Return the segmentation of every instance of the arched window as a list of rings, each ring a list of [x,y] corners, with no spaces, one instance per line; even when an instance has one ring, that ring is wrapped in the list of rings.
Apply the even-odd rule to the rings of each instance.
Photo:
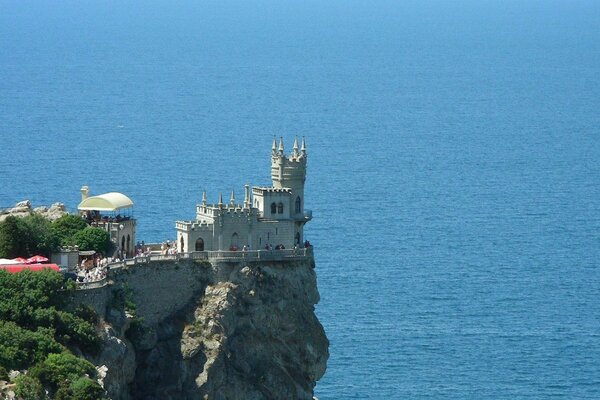
[[[125,236],[123,236],[121,242],[121,250],[124,250],[125,248]]]
[[[299,196],[298,196],[295,202],[295,213],[301,213],[301,200]]]
[[[184,238],[185,237],[181,236],[180,241],[180,252],[184,253]]]
[[[204,251],[204,241],[202,238],[198,238],[196,241],[195,246],[195,251]]]
[[[238,250],[238,235],[237,233],[233,233],[231,239],[230,250],[234,251]]]
[[[281,201],[278,205],[278,212],[279,214],[283,214],[284,206],[282,202]]]
[[[128,255],[130,251],[130,236],[128,233],[126,243],[126,251]]]
[[[277,206],[276,203],[273,202],[271,205],[271,214],[276,214],[277,210]]]

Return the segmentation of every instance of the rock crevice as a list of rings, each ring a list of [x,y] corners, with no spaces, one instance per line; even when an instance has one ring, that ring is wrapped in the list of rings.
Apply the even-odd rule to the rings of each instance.
[[[116,317],[114,310],[107,312],[107,324],[103,337],[107,345],[101,355],[93,361],[102,369],[103,384],[112,399],[250,399],[312,399],[315,384],[324,374],[328,357],[328,342],[323,329],[314,313],[314,306],[319,300],[313,261],[303,261],[217,265],[202,270],[203,274],[197,277],[198,289],[184,306],[159,319],[153,313],[152,324],[144,324],[136,338],[129,341],[125,336],[131,336],[122,318]],[[141,291],[150,290],[146,282],[133,291],[133,299],[148,299]],[[144,310],[152,310],[152,304],[145,304]],[[195,267],[179,265],[178,270]],[[144,275],[137,273],[135,279],[143,279]],[[165,265],[157,267],[164,273]],[[143,315],[138,315],[138,322],[143,320]]]

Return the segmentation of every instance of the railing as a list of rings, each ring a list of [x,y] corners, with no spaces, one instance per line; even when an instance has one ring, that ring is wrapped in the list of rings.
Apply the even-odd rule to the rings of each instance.
[[[106,277],[102,279],[97,281],[82,283],[84,282],[76,282],[78,291],[79,290],[100,288],[105,286],[108,284],[108,280]]]
[[[133,258],[107,264],[108,274],[112,270],[137,266],[142,266],[151,262],[161,261],[195,260],[216,261],[267,261],[300,260],[304,259],[312,254],[312,247],[307,248],[274,250],[225,251],[208,251],[172,254],[153,254],[145,256],[140,256]],[[108,281],[108,277],[98,281],[82,283],[77,283],[77,289],[86,289],[99,288],[106,285]]]

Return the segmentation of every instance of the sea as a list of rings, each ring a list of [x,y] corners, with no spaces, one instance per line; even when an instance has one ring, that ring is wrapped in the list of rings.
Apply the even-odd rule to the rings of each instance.
[[[213,203],[221,192],[226,200],[233,189],[243,199],[243,184],[270,185],[270,153],[273,136],[282,137],[289,152],[295,136],[305,137],[309,159],[305,202],[315,218],[306,226],[306,237],[314,245],[320,300],[315,310],[331,343],[327,370],[314,392],[322,399],[600,399],[600,3],[596,0],[394,0],[250,0],[198,1],[0,0],[0,208],[28,198],[36,206],[61,202],[75,212],[82,185],[89,185],[92,195],[119,190],[133,199],[139,239],[150,243],[175,238],[175,220],[192,219],[204,189]]]

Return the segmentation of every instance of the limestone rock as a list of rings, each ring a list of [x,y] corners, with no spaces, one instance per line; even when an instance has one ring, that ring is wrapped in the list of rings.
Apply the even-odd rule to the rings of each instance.
[[[15,209],[31,209],[31,204],[30,200],[24,200],[19,202],[15,205]]]
[[[313,400],[314,385],[325,373],[329,344],[324,331],[314,312],[314,305],[319,301],[313,260],[289,262],[267,261],[245,265],[241,263],[216,263],[210,268],[200,267],[192,261],[179,261],[177,266],[159,263],[144,265],[144,274],[134,274],[124,271],[118,276],[113,276],[113,285],[128,284],[137,307],[135,317],[145,325],[131,324],[124,311],[109,306],[101,317],[107,319],[102,332],[103,348],[101,354],[90,359],[97,367],[99,380],[112,400],[147,399],[220,399],[276,400],[283,399]],[[167,273],[197,279],[195,289],[187,292],[187,300],[176,307],[174,299],[182,297],[185,279],[172,281],[180,287],[179,292],[173,291]],[[132,338],[133,343],[126,339],[126,335]],[[172,306],[161,307],[166,302]],[[112,295],[105,298],[110,302]]]
[[[98,382],[104,387],[110,399],[118,399],[127,400],[131,398],[129,394],[128,386],[134,379],[136,367],[134,347],[124,339],[117,337],[115,331],[110,325],[106,325],[101,333],[102,345],[102,352],[91,360],[97,366],[98,376]]]
[[[33,213],[40,215],[52,221],[53,221],[63,216],[68,214],[63,203],[53,203],[50,207],[42,206],[32,209],[31,201],[27,200],[20,201],[13,208],[9,208],[4,210],[0,210],[0,222],[4,221],[9,216],[20,217],[20,218],[29,216]]]
[[[177,342],[172,337],[169,344],[158,342],[156,351],[145,354],[144,367],[152,371],[161,370],[165,364],[176,368],[175,379],[151,380],[151,376],[137,375],[136,388],[142,388],[138,398],[183,399],[249,399],[254,400],[277,399],[301,399],[312,400],[315,383],[324,374],[328,357],[328,341],[321,325],[314,314],[314,304],[319,301],[314,270],[310,265],[300,263],[292,267],[277,265],[249,266],[233,271],[229,279],[207,286],[199,304],[190,313]]]

